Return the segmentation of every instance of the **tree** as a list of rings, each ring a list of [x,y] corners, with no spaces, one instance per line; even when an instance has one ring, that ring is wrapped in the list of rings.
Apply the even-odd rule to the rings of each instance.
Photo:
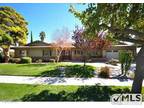
[[[12,37],[4,32],[5,31],[0,30],[0,45],[3,49],[3,51],[5,58],[5,62],[7,63],[9,59],[9,50],[10,46],[13,42],[13,41]]]
[[[88,8],[81,12],[76,11],[72,5],[69,10],[69,11],[74,14],[77,18],[79,18],[86,29],[86,32],[87,36],[94,36],[90,34],[94,34],[100,30],[108,30],[112,35],[114,39],[131,42],[138,44],[140,44],[142,47],[140,51],[137,55],[136,60],[136,70],[134,79],[132,87],[132,92],[135,93],[140,93],[142,88],[142,84],[144,73],[144,61],[143,63],[144,57],[143,59],[144,51],[144,5],[143,3],[139,4],[131,4],[133,3],[125,4],[120,3],[118,4],[107,3],[103,4],[88,4]]]
[[[106,32],[104,31],[102,31],[97,34],[95,34],[95,37],[91,38],[87,38],[84,33],[84,28],[80,28],[77,26],[76,25],[74,32],[73,30],[73,34],[72,38],[74,41],[74,45],[76,48],[81,50],[82,52],[83,59],[84,65],[85,68],[86,62],[89,56],[89,52],[93,51],[91,50],[95,50],[99,51],[107,48],[111,45],[111,42],[107,39],[106,38]]]
[[[0,37],[1,39],[1,43],[0,43],[3,49],[4,55],[5,55],[4,59],[5,57],[5,62],[8,62],[9,58],[9,53],[10,45],[12,45],[12,40],[15,45],[17,44],[17,43],[21,45],[26,43],[27,39],[28,32],[27,25],[28,24],[25,20],[21,14],[17,13],[14,9],[10,7],[0,6],[0,27],[1,33]],[[7,40],[6,41],[6,42],[3,41]]]
[[[43,42],[46,36],[45,32],[43,31],[39,33],[41,34],[39,35],[42,42]]]
[[[68,29],[69,28],[63,27],[62,29],[58,30],[55,31],[53,35],[54,39],[54,43],[53,46],[56,50],[56,61],[59,62],[61,55],[64,50],[68,50],[71,45],[72,45],[71,42],[70,37],[70,33]]]
[[[31,44],[33,41],[33,35],[31,30]]]

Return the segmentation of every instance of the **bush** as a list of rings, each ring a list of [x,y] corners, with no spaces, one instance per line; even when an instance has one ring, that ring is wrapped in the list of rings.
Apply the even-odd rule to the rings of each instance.
[[[21,59],[21,63],[31,63],[32,62],[32,58],[28,57],[22,57]]]
[[[42,63],[44,61],[42,59],[38,59],[37,61],[36,59],[36,63]]]
[[[121,68],[122,74],[126,75],[131,66],[131,64],[133,60],[133,56],[131,51],[121,51],[119,54],[119,60],[121,64]]]
[[[12,63],[20,63],[21,62],[21,58],[10,58],[9,62]]]
[[[86,65],[87,66],[76,65],[72,65],[74,66],[67,66],[65,69],[65,73],[66,77],[83,77],[87,78],[94,77],[94,75],[95,67]]]
[[[110,76],[110,71],[109,67],[103,67],[100,69],[100,73],[98,75],[99,77],[104,78],[109,78]]]

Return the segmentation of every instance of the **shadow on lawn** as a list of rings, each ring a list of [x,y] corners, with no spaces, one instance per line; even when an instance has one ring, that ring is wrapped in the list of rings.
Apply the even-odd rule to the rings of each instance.
[[[57,82],[58,83],[63,83],[67,81],[63,78],[55,77],[54,78],[50,78],[43,81],[48,84],[53,84]]]
[[[25,101],[110,101],[110,97],[112,94],[119,93],[130,93],[130,90],[127,88],[122,88],[124,89],[117,88],[113,89],[109,87],[105,86],[101,86],[97,85],[95,86],[83,86],[79,87],[76,91],[72,92],[68,92],[64,91],[58,92],[57,94],[55,93],[51,93],[49,90],[45,90],[43,91],[38,94],[32,94],[26,95],[20,100]]]
[[[48,70],[43,72],[38,76],[45,77],[60,77],[61,76],[61,72],[57,67],[56,69]]]
[[[126,76],[118,75],[119,76],[111,77],[111,79],[116,79],[120,81],[121,82],[125,82],[130,80],[134,80],[133,79]]]
[[[70,66],[68,65],[66,66],[56,66],[54,69],[42,72],[40,76],[45,77],[72,77],[87,78],[94,77],[95,73],[93,72],[95,72],[95,68],[91,66],[88,66],[88,65],[84,67],[80,65],[70,65]]]

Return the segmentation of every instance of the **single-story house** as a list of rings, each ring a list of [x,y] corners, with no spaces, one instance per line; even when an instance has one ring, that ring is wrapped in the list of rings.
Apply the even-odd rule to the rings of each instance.
[[[9,53],[10,57],[14,57],[14,50],[12,49],[10,49]],[[3,50],[0,46],[0,52],[3,56]]]
[[[56,50],[53,45],[52,43],[48,43],[40,41],[35,41],[33,42],[28,44],[24,46],[14,46],[10,48],[15,50],[15,56],[16,58],[19,57],[29,56],[30,57],[35,61],[39,59],[42,59],[44,61],[49,61],[50,59],[54,59],[56,56]],[[114,59],[118,59],[119,53],[119,51],[123,50],[132,51],[134,56],[136,55],[136,46],[134,45],[118,44],[120,45],[113,45],[109,48],[105,50],[100,51],[94,50],[90,52],[90,59],[93,61],[106,60],[114,58]],[[63,50],[60,60],[65,61],[78,61],[82,60],[82,51],[78,49],[71,45],[67,50]]]

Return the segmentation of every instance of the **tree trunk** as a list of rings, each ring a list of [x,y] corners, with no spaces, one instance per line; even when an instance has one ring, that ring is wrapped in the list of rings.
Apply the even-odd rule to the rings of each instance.
[[[58,54],[57,55],[57,64],[59,62],[61,55],[61,54],[63,50],[64,49],[60,50]]]
[[[84,58],[84,68],[86,65],[86,60]]]
[[[125,74],[124,73],[124,65],[125,64],[121,63],[121,75]]]
[[[144,46],[142,46],[142,47],[138,54],[137,53],[136,62],[136,70],[134,79],[132,87],[132,91],[131,89],[132,93],[141,93],[142,88],[142,84],[144,75]]]
[[[4,62],[7,63],[8,63],[10,56],[9,58],[9,53],[10,47],[6,48],[3,48],[4,58]]]
[[[84,68],[86,65],[86,52],[83,51],[83,58]]]

